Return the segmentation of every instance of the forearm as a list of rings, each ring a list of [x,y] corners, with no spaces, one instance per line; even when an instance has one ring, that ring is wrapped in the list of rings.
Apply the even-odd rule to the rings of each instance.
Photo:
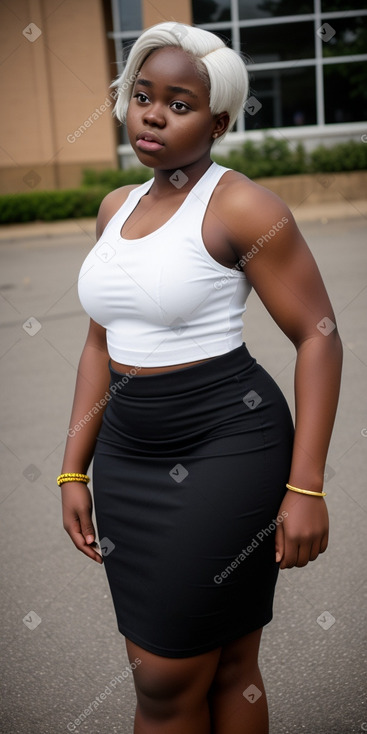
[[[84,348],[79,363],[73,405],[61,473],[70,472],[86,473],[93,456],[96,441],[102,421],[104,411],[108,401],[109,375],[107,352],[87,344]]]
[[[296,413],[294,447],[289,482],[292,486],[315,491],[320,491],[323,485],[325,464],[336,412],[339,394],[342,359],[342,348],[340,339],[335,329],[331,334],[306,340],[298,347],[295,375],[295,391]]]

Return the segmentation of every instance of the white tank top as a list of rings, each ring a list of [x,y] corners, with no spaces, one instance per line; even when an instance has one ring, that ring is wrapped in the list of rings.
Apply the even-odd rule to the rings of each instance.
[[[144,367],[164,366],[200,360],[220,355],[242,345],[242,316],[251,287],[242,271],[221,265],[207,251],[202,238],[202,224],[208,203],[219,180],[228,169],[213,162],[189,193],[179,208],[169,220],[149,235],[136,239],[124,239],[120,234],[123,224],[152,185],[154,178],[131,191],[125,202],[108,223],[101,237],[86,258],[80,270],[78,288],[81,304],[90,317],[106,329],[107,345],[110,357],[119,363]]]

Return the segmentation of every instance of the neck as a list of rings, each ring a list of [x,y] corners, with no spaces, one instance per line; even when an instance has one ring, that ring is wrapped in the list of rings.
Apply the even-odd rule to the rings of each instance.
[[[210,153],[208,155],[189,165],[167,170],[158,169],[154,169],[154,182],[150,190],[153,195],[165,196],[176,193],[176,191],[180,191],[187,193],[192,189],[212,164]],[[175,182],[178,184],[176,187]]]

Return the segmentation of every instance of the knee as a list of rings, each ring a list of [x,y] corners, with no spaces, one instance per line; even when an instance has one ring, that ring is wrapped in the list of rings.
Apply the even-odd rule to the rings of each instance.
[[[127,641],[129,658],[138,655],[142,662],[134,671],[134,679],[139,711],[144,717],[165,720],[176,717],[194,717],[207,706],[207,695],[216,670],[220,654],[220,649],[212,651],[201,656],[178,659],[173,659],[157,656],[136,646],[131,641]]]
[[[187,712],[195,709],[203,703],[200,699],[200,692],[192,686],[192,680],[188,680],[185,674],[183,673],[173,675],[157,669],[148,671],[147,669],[139,671],[139,675],[135,677],[135,686],[138,704],[140,710],[144,715],[161,720],[169,719],[176,716],[180,715],[183,711]]]
[[[157,701],[175,699],[182,693],[183,685],[183,681],[179,678],[162,674],[155,670],[151,671],[144,670],[146,671],[140,671],[140,675],[135,677],[135,685],[137,693],[141,698]]]
[[[222,689],[242,687],[246,685],[247,682],[255,682],[258,678],[260,674],[259,666],[257,661],[253,661],[249,662],[245,660],[234,660],[232,661],[227,661],[219,665],[215,679],[214,684]]]
[[[258,663],[258,644],[256,644],[256,637],[251,638],[250,635],[248,640],[242,640],[223,649],[222,655],[219,662],[215,678],[214,683],[221,688],[233,687],[239,685],[239,683],[243,684],[248,680],[255,681],[260,674]]]

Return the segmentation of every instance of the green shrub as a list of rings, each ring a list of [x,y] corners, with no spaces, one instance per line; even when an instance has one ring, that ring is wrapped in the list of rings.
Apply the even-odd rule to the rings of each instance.
[[[0,196],[0,224],[8,223],[32,221],[38,220],[51,221],[64,219],[96,216],[101,202],[108,191],[105,187],[95,187],[71,190],[33,192]]]
[[[306,152],[301,142],[293,149],[286,140],[280,140],[267,135],[262,143],[256,143],[249,141],[245,142],[240,150],[232,151],[225,157],[215,155],[214,159],[222,165],[238,170],[252,179],[275,176],[321,172],[337,172],[367,169],[367,145],[353,140],[330,147],[320,145],[310,153]]]
[[[110,191],[127,184],[141,184],[153,176],[152,170],[144,167],[125,170],[107,170],[101,171],[87,170],[83,172],[83,182],[81,188],[51,191],[33,191],[0,196],[0,224],[33,221],[37,220],[50,221],[74,218],[91,217],[96,217],[101,201]]]
[[[353,140],[347,142],[337,144],[331,148],[327,148],[321,145],[314,149],[310,154],[310,172],[337,172],[344,171],[363,170],[367,169],[367,145]]]
[[[246,174],[250,179],[265,177],[288,175],[307,172],[307,167],[306,154],[303,146],[300,142],[293,151],[286,140],[279,140],[267,135],[263,142],[256,144],[252,141],[246,141],[240,150],[230,152],[228,156],[224,157],[214,156],[217,162]]]
[[[153,177],[153,170],[145,167],[120,170],[108,169],[100,171],[89,169],[84,170],[82,184],[84,186],[103,186],[110,191],[111,191],[121,186],[135,184],[141,184]]]

